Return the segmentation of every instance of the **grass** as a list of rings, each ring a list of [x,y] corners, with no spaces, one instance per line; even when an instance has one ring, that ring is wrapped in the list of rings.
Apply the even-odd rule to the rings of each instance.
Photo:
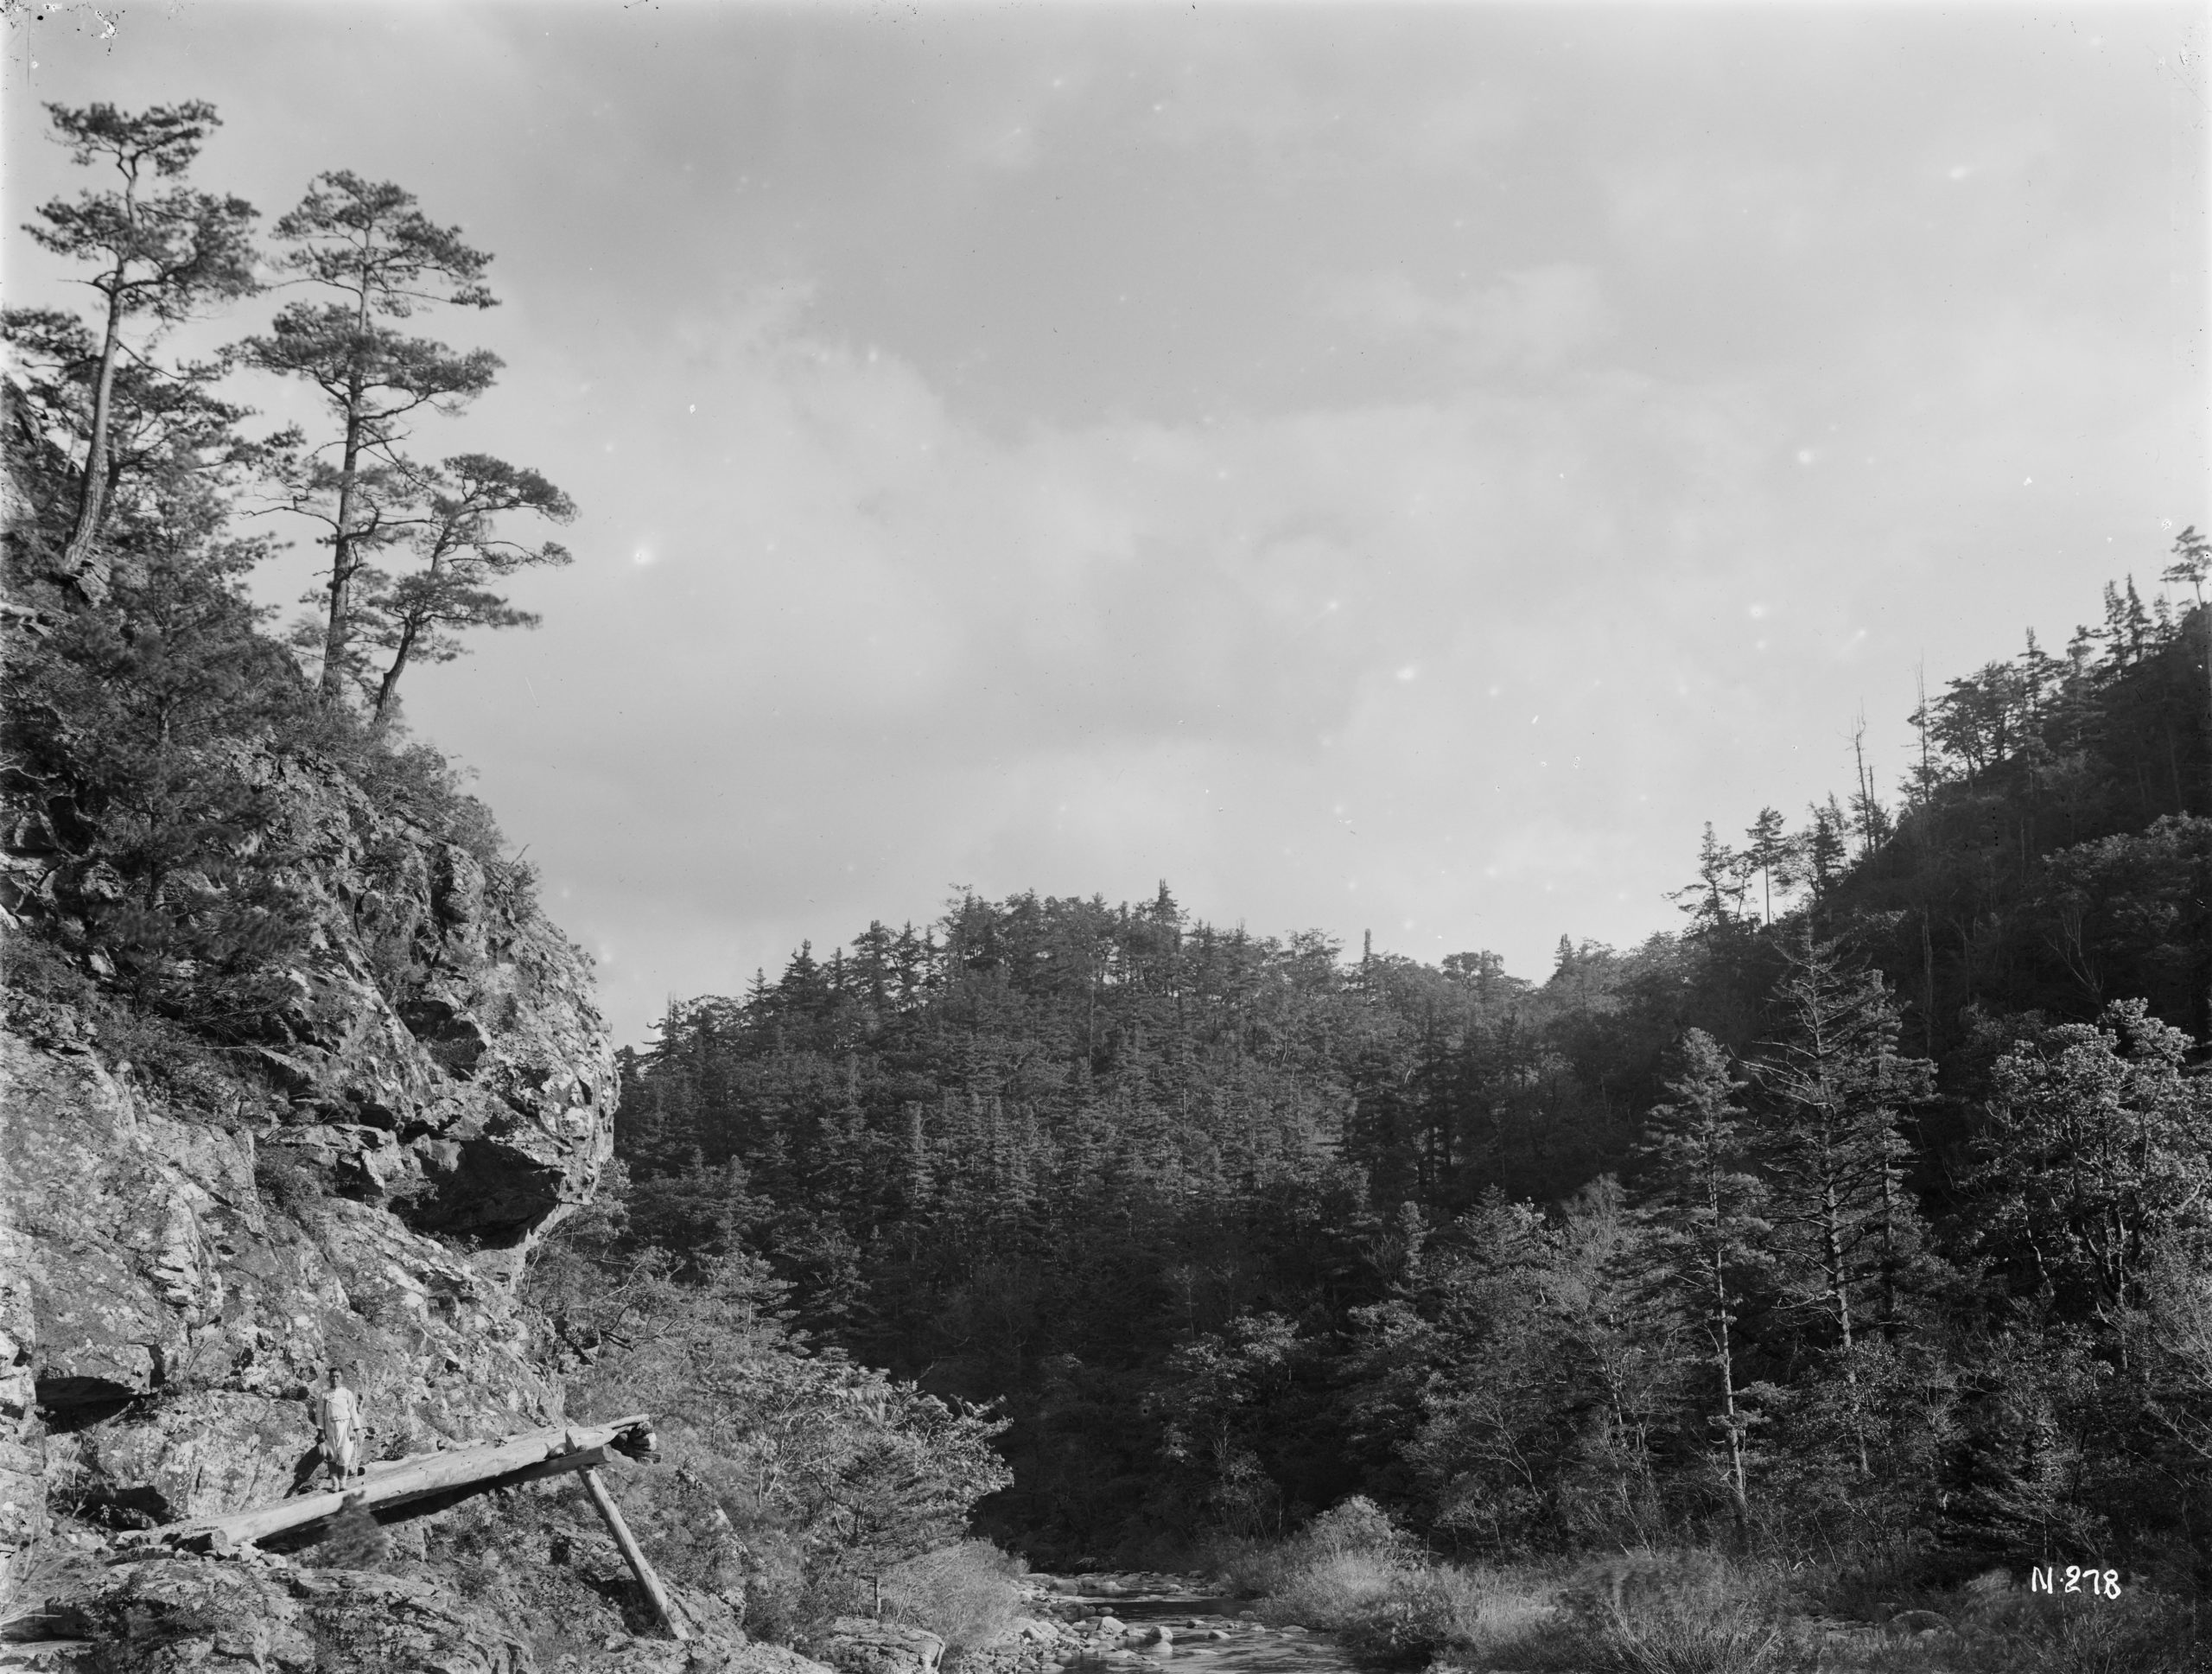
[[[1270,1546],[1241,1545],[1212,1552],[1210,1566],[1224,1583],[1237,1593],[1262,1597],[1257,1614],[1274,1623],[1299,1625],[1334,1634],[1354,1652],[1385,1663],[1417,1663],[1471,1642],[1485,1604],[1480,1584],[1469,1571],[1431,1563],[1384,1512],[1363,1498],[1354,1498],[1320,1517],[1292,1541]]]
[[[934,1633],[945,1642],[947,1662],[957,1664],[966,1653],[988,1644],[1014,1624],[1022,1598],[1017,1582],[1027,1566],[988,1541],[973,1539],[904,1562],[884,1574],[882,1590],[885,1615]]]
[[[1438,1652],[1469,1642],[1480,1616],[1481,1596],[1465,1571],[1390,1555],[1354,1551],[1317,1554],[1291,1573],[1284,1588],[1264,1601],[1258,1612],[1265,1620],[1300,1625],[1334,1633],[1353,1652],[1389,1662],[1422,1661]]]
[[[2212,1611],[2190,1599],[2140,1586],[2118,1600],[2033,1594],[1999,1574],[1958,1585],[1907,1584],[1897,1571],[1822,1571],[1694,1548],[1551,1564],[1457,1565],[1433,1563],[1386,1528],[1346,1540],[1342,1523],[1274,1546],[1214,1553],[1222,1579],[1265,1594],[1257,1610],[1264,1619],[1335,1633],[1355,1652],[1380,1661],[1433,1660],[1445,1668],[1552,1674],[2212,1674]],[[1925,1635],[1890,1625],[1904,1610],[1934,1611],[1946,1626]]]

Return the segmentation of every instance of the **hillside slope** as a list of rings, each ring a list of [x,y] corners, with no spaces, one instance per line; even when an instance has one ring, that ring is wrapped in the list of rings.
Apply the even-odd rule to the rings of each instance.
[[[505,860],[496,827],[435,754],[322,710],[203,539],[128,550],[97,604],[54,585],[42,481],[15,456],[6,509],[5,736],[0,760],[0,926],[7,945],[0,1117],[0,1531],[5,1639],[77,1638],[89,1648],[53,1664],[126,1671],[210,1664],[341,1671],[815,1665],[747,1641],[728,1601],[678,1588],[696,1633],[689,1649],[667,1643],[578,1489],[549,1485],[482,1507],[241,1556],[134,1557],[128,1531],[283,1498],[317,1472],[310,1392],[332,1370],[360,1395],[372,1461],[563,1421],[566,1363],[518,1290],[531,1250],[596,1187],[611,1154],[617,1077],[587,957],[538,911],[528,869]]]

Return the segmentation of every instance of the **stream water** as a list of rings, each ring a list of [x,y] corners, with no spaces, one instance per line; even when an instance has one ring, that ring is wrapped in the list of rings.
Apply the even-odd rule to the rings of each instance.
[[[1363,1674],[1359,1665],[1330,1638],[1298,1627],[1272,1627],[1239,1615],[1245,1604],[1235,1599],[1193,1591],[1103,1593],[1073,1592],[1058,1594],[1055,1603],[1085,1607],[1137,1628],[1166,1627],[1173,1636],[1171,1641],[1121,1648],[1088,1647],[1071,1668],[1093,1670],[1118,1664],[1145,1674],[1146,1664],[1177,1674]]]

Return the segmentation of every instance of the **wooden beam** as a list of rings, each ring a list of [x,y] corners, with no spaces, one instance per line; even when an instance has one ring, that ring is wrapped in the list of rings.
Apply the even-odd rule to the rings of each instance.
[[[580,1473],[591,1499],[638,1580],[674,1639],[685,1642],[690,1637],[651,1563],[635,1539],[596,1468],[586,1467]]]
[[[240,1512],[181,1522],[124,1537],[131,1544],[205,1544],[217,1550],[249,1544],[334,1516],[351,1497],[372,1508],[396,1505],[436,1496],[476,1493],[566,1472],[591,1470],[606,1461],[607,1448],[639,1459],[653,1456],[653,1438],[649,1417],[639,1414],[604,1423],[551,1428],[511,1435],[495,1442],[418,1456],[380,1467],[339,1491],[297,1497]]]

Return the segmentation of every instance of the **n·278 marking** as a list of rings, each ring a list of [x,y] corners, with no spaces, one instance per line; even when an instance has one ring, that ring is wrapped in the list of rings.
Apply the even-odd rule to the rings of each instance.
[[[2087,1590],[2091,1595],[2115,1599],[2120,1595],[2120,1575],[2117,1569],[2101,1569],[2068,1565],[2062,1573],[2056,1565],[2031,1568],[2030,1575],[2031,1592],[2073,1594]]]

